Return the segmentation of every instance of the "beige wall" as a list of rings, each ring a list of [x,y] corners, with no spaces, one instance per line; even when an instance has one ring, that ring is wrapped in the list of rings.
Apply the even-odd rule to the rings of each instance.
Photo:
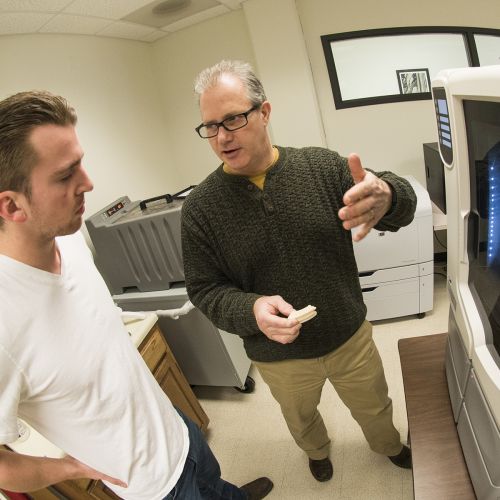
[[[418,101],[367,106],[340,110],[335,109],[334,103],[320,39],[320,35],[376,28],[412,26],[467,26],[497,28],[500,17],[500,3],[496,0],[479,0],[473,3],[465,0],[422,0],[418,2],[404,2],[393,0],[380,0],[376,3],[362,0],[297,0],[296,4],[302,26],[316,89],[328,147],[344,154],[354,151],[359,153],[365,166],[377,169],[388,169],[400,174],[411,174],[425,185],[422,143],[435,141],[437,135],[432,101]]]
[[[266,89],[266,94],[272,105],[271,124],[273,140],[276,144],[298,147],[309,146],[326,146],[325,138],[305,42],[294,0],[248,0],[243,5],[251,36],[257,62],[256,67]]]
[[[117,39],[63,35],[0,36],[0,98],[23,89],[44,88],[63,94],[75,105],[80,117],[79,134],[86,153],[86,165],[97,187],[88,197],[88,215],[125,193],[135,200],[174,191],[199,182],[219,164],[207,142],[197,137],[193,129],[201,121],[192,89],[193,79],[201,69],[223,58],[239,58],[251,62],[260,74],[273,107],[271,122],[272,139],[278,144],[300,146],[307,144],[324,145],[341,153],[358,152],[367,167],[392,170],[400,174],[411,174],[424,183],[422,143],[436,140],[432,101],[418,101],[336,110],[320,40],[320,35],[353,30],[418,25],[445,25],[493,27],[500,17],[500,2],[496,0],[477,0],[473,3],[463,0],[422,0],[418,3],[384,0],[375,3],[357,0],[246,0],[241,9],[182,30],[152,44]]]
[[[84,163],[95,184],[95,190],[87,196],[87,216],[122,195],[128,195],[134,200],[176,190],[178,179],[174,164],[164,140],[166,128],[159,90],[152,66],[151,46],[145,43],[107,38],[64,35],[21,35],[0,37],[0,99],[22,90],[45,89],[65,96],[76,109],[79,116],[78,134],[85,153]]]
[[[246,0],[243,9],[184,30],[157,42],[153,49],[166,110],[169,134],[169,148],[186,184],[196,184],[215,168],[217,160],[209,148],[193,135],[192,129],[200,120],[191,92],[193,79],[199,70],[223,58],[243,58],[253,63],[263,82],[273,108],[271,118],[271,135],[275,143],[299,147],[307,144],[324,145],[345,155],[354,152],[359,153],[365,166],[378,170],[388,169],[403,175],[412,175],[425,184],[422,143],[435,141],[436,135],[432,101],[418,101],[336,110],[320,40],[321,35],[355,30],[418,25],[442,25],[496,27],[495,23],[500,17],[500,3],[496,0],[480,0],[473,5],[466,0],[423,0],[417,3],[383,0],[376,3],[355,0]]]
[[[179,174],[179,181],[183,184],[180,188],[199,183],[220,163],[206,140],[199,138],[194,129],[201,121],[197,102],[193,89],[193,82],[197,74],[203,69],[223,59],[240,59],[254,64],[254,57],[248,29],[243,10],[239,10],[193,26],[172,34],[153,45],[153,54],[157,78],[160,87],[166,119],[167,131],[165,138]]]

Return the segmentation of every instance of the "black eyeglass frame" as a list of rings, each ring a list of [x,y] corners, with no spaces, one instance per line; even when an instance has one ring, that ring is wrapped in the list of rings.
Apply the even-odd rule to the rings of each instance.
[[[217,136],[219,132],[221,125],[225,130],[230,132],[238,130],[244,127],[248,124],[248,115],[252,112],[258,109],[262,104],[262,103],[255,105],[247,111],[242,113],[238,113],[234,115],[229,116],[220,122],[210,123],[206,124],[202,122],[195,130],[201,138],[206,139],[212,138]],[[246,121],[244,124],[235,128],[229,128],[223,123],[230,120],[240,116],[244,117]],[[205,137],[201,135],[200,131],[203,127],[207,127],[208,125],[213,126],[217,126],[217,132],[213,135]]]

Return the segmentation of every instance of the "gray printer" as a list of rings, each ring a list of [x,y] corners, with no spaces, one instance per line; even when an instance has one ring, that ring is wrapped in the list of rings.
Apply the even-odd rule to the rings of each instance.
[[[218,329],[197,308],[175,320],[159,313],[163,311],[181,308],[189,298],[185,287],[180,232],[182,203],[193,186],[173,195],[164,195],[142,201],[132,201],[126,196],[121,197],[88,218],[85,223],[96,252],[95,261],[117,305],[127,311],[158,311],[160,329],[190,385],[233,386],[243,392],[252,392],[255,382],[248,374],[251,363],[245,352],[241,338]]]
[[[122,293],[128,290],[145,292],[169,289],[172,283],[184,281],[184,275],[180,237],[180,217],[183,200],[182,194],[190,188],[174,195],[165,195],[142,201],[131,202],[127,195],[118,199],[87,219],[85,223],[96,252],[96,264],[104,278],[112,294]]]

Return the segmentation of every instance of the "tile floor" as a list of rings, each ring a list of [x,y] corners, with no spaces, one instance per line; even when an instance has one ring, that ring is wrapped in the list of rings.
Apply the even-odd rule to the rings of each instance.
[[[412,500],[413,496],[411,471],[397,468],[386,458],[371,452],[358,426],[340,400],[330,384],[325,384],[320,409],[331,436],[331,457],[334,468],[333,480],[325,483],[316,482],[308,470],[307,457],[294,443],[283,420],[278,406],[256,370],[251,367],[250,374],[256,381],[255,392],[248,394],[243,394],[231,388],[196,387],[195,391],[210,420],[207,438],[221,466],[223,477],[236,484],[242,484],[264,475],[270,477],[274,483],[274,490],[266,497],[272,500],[318,500],[322,499],[349,500]],[[394,421],[405,443],[407,433],[406,411],[397,341],[402,338],[446,332],[449,304],[446,289],[446,281],[443,274],[435,274],[434,307],[422,320],[414,316],[374,323],[374,337],[382,358],[394,408]],[[435,273],[443,273],[437,267]]]

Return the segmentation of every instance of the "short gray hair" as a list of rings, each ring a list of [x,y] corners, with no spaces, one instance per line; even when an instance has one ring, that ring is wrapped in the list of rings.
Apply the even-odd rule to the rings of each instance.
[[[263,103],[267,98],[262,84],[255,74],[251,65],[245,62],[236,60],[223,60],[218,63],[201,71],[194,81],[194,90],[199,100],[204,91],[218,84],[222,75],[231,75],[237,77],[243,84],[247,92],[247,96],[251,104],[255,106]]]

